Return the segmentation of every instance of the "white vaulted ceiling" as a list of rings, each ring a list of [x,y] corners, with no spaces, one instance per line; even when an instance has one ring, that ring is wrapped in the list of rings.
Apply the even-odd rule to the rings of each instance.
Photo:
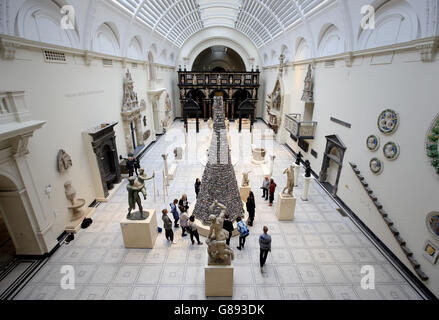
[[[319,9],[323,8],[334,0],[113,0],[117,5],[131,14],[133,18],[144,23],[180,48],[187,39],[197,32],[212,26],[222,26],[234,28],[249,37],[258,48],[266,44],[287,30],[304,20]]]

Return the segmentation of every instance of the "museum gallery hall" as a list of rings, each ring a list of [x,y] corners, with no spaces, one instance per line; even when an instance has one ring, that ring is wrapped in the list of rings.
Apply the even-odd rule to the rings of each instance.
[[[439,89],[439,1],[433,0],[119,0],[0,0],[0,300],[173,300],[186,312],[180,300],[438,300],[439,294]]]

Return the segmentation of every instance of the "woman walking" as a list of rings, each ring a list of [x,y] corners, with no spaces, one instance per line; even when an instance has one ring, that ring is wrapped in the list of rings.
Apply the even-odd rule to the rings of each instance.
[[[194,185],[196,196],[198,199],[198,195],[200,191],[201,183],[200,179],[198,178],[197,178]]]
[[[224,229],[229,232],[229,235],[226,241],[226,244],[229,245],[230,245],[230,241],[234,227],[233,228],[233,224],[229,219],[229,215],[227,212],[224,217],[223,225],[223,229]]]
[[[271,206],[273,205],[274,197],[275,190],[277,186],[275,182],[274,183],[274,179],[270,179],[269,196],[269,206]]]
[[[254,195],[252,191],[251,190],[247,199],[246,204],[247,212],[249,213],[248,224],[249,226],[253,226],[253,223],[255,215],[255,200]]]

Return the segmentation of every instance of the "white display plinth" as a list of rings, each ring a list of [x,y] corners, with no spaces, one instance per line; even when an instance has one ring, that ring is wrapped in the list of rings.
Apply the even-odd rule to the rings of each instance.
[[[206,297],[233,297],[233,282],[234,270],[233,266],[205,266],[205,293]]]
[[[245,187],[240,187],[240,192],[241,200],[245,202],[246,202],[248,197],[251,190],[251,187],[249,186]]]
[[[157,222],[156,213],[155,209],[148,209],[143,212],[149,212],[148,218],[144,220],[129,220],[125,218],[120,222],[125,248],[142,248],[149,249],[153,248],[158,234]]]
[[[308,201],[309,185],[310,185],[311,177],[305,177],[304,175],[304,185],[303,192],[301,198],[304,201]]]
[[[300,169],[300,165],[294,164],[294,186],[297,187],[298,185]]]
[[[281,193],[280,193],[278,197],[278,200],[276,206],[276,215],[279,221],[290,221],[294,220],[294,216],[296,204],[296,198],[285,195]]]
[[[178,166],[176,162],[172,163],[170,167],[168,172],[168,176],[167,176],[169,180],[173,180],[175,176],[177,169]]]

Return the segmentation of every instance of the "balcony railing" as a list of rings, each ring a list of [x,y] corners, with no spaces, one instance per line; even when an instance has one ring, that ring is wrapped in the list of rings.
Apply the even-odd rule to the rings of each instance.
[[[259,79],[260,73],[259,71],[247,72],[209,72],[201,71],[203,72],[191,71],[178,71],[179,81],[179,86],[182,87],[186,86],[190,87],[197,86],[203,87],[214,86],[229,86],[237,87],[235,86],[250,87],[259,87]]]
[[[317,122],[311,121],[301,121],[301,114],[290,114],[285,116],[285,129],[289,132],[295,137],[299,139],[314,139],[316,126],[317,126]]]

